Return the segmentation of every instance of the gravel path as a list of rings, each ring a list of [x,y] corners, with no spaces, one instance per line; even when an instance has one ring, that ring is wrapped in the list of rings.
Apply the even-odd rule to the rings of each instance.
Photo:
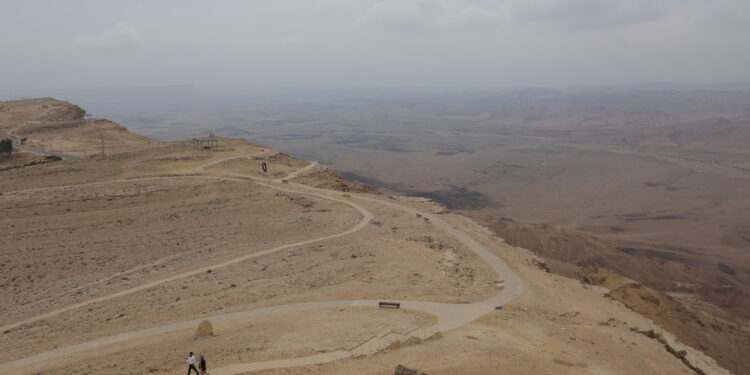
[[[181,273],[112,294],[58,309],[1,327],[0,330],[12,329],[24,324],[50,317],[63,312],[141,291],[167,282],[204,273],[209,269],[221,268],[261,256],[295,247],[345,236],[361,231],[371,222],[373,214],[356,202],[367,202],[386,206],[428,219],[436,228],[450,234],[485,261],[504,282],[504,289],[493,297],[481,302],[469,304],[456,304],[402,300],[388,300],[400,303],[402,309],[426,312],[437,317],[437,322],[430,332],[444,332],[460,327],[517,298],[525,292],[525,287],[521,279],[499,258],[467,234],[438,217],[408,206],[356,193],[348,193],[348,198],[343,198],[340,192],[316,188],[296,183],[283,182],[300,175],[316,167],[318,163],[313,163],[280,179],[273,180],[237,173],[211,173],[207,168],[233,159],[267,155],[270,151],[263,151],[257,154],[233,156],[210,162],[196,168],[196,172],[205,176],[233,180],[253,180],[266,187],[279,191],[309,195],[345,204],[360,212],[362,218],[355,226],[341,233],[289,244]],[[215,323],[271,314],[335,307],[352,307],[356,306],[377,307],[380,300],[342,300],[337,301],[298,303],[217,315],[120,334],[48,351],[29,357],[0,365],[0,372],[7,371],[53,359],[72,355],[79,352],[136,339],[196,327],[201,320],[208,319]],[[352,352],[345,350],[331,352],[305,357],[271,361],[229,365],[211,370],[213,375],[230,375],[256,370],[309,365],[334,361],[353,356]],[[387,339],[380,338],[379,346],[388,345]],[[398,340],[398,334],[388,340]],[[373,350],[378,351],[378,345]]]

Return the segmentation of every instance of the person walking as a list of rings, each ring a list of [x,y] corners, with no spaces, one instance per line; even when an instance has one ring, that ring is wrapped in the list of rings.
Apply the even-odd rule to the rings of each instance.
[[[187,375],[191,375],[191,371],[195,371],[196,375],[200,375],[199,371],[196,368],[195,356],[194,356],[193,352],[190,352],[187,360],[188,370]]]
[[[198,367],[200,371],[201,375],[207,375],[207,366],[205,358],[201,354]]]

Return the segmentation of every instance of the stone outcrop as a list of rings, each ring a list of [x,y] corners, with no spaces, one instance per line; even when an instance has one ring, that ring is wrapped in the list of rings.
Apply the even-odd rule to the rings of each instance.
[[[205,321],[200,322],[194,336],[196,338],[208,337],[213,336],[213,327],[211,322],[207,320],[203,320]]]
[[[658,332],[653,329],[645,330],[640,330],[633,328],[634,331],[657,341],[663,345],[667,351],[685,364],[689,368],[699,375],[708,375],[704,370],[697,365],[691,362],[687,355],[687,351],[680,348],[676,348],[676,345],[668,341],[661,332]]]
[[[427,374],[421,371],[413,369],[411,369],[401,365],[398,365],[395,370],[394,375],[427,375]]]
[[[546,272],[550,272],[550,269],[543,258],[535,255],[531,257],[530,261],[533,266]]]

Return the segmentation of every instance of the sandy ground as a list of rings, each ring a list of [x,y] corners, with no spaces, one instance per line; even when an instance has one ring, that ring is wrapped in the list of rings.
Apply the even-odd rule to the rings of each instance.
[[[344,230],[358,219],[355,211],[325,200],[266,190],[255,184],[188,176],[177,178],[145,177],[60,186],[63,181],[50,187],[13,190],[19,185],[11,184],[0,202],[4,216],[4,235],[13,239],[13,246],[4,249],[9,260],[3,262],[3,284],[9,291],[3,323],[10,323],[22,317],[116,292],[189,268],[193,268],[289,242]],[[351,236],[280,253],[179,280],[171,281],[152,289],[75,309],[10,331],[1,337],[4,342],[15,342],[13,349],[2,354],[5,359],[17,358],[40,350],[164,322],[178,321],[196,314],[190,306],[200,305],[201,314],[240,310],[276,304],[316,300],[357,299],[389,297],[432,301],[459,302],[480,300],[493,293],[491,271],[475,256],[446,235],[434,232],[427,221],[372,205],[376,220],[364,230]],[[133,172],[127,165],[121,167],[130,178]],[[45,270],[31,276],[30,270]]]
[[[427,324],[433,320],[430,316],[399,310],[381,310],[362,308],[343,308],[339,309],[325,309],[240,320],[214,325],[214,336],[202,338],[193,338],[195,328],[161,335],[155,338],[133,340],[121,345],[83,354],[75,359],[63,359],[53,368],[39,365],[38,370],[51,374],[91,374],[176,373],[175,368],[181,369],[183,359],[190,350],[218,363],[236,361],[258,361],[297,357],[335,350],[356,344],[387,329],[406,331]]]

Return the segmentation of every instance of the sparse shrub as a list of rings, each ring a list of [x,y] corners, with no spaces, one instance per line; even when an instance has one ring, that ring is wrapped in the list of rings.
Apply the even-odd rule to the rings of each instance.
[[[13,144],[11,139],[5,138],[7,139],[0,140],[0,153],[6,153],[8,157],[9,156],[11,155],[13,148]]]

